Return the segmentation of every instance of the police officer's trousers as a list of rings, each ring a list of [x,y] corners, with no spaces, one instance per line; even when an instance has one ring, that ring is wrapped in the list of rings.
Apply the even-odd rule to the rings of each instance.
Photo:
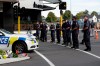
[[[60,30],[56,30],[56,35],[58,43],[60,43],[60,40],[61,34]]]
[[[63,43],[66,44],[66,31],[64,30],[62,31],[63,35]]]
[[[86,46],[86,50],[87,49],[91,50],[90,39],[90,32],[89,31],[85,31],[84,34],[84,41]]]
[[[43,30],[43,41],[47,41],[47,30]]]
[[[39,40],[39,30],[36,30],[36,36]]]
[[[78,36],[78,31],[76,30],[77,31],[72,31],[72,36],[73,44],[73,48],[79,48]]]
[[[72,43],[71,40],[71,33],[68,29],[68,32],[66,29],[66,38],[65,36],[66,40],[66,44],[67,46],[69,42],[71,46]]]
[[[51,41],[54,42],[55,42],[55,30],[51,30]]]

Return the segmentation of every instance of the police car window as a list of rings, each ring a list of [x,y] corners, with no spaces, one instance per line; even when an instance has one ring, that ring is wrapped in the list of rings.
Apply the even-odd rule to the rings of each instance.
[[[14,34],[6,30],[2,29],[0,29],[2,31],[8,34]]]

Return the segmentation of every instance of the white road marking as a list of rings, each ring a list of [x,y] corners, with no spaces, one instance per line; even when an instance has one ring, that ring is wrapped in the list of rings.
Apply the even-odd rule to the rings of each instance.
[[[75,49],[81,52],[83,52],[96,58],[100,59],[100,56],[98,56],[89,52],[78,49]]]
[[[55,66],[51,61],[42,54],[39,52],[35,50],[34,51],[41,57],[51,66]]]
[[[85,53],[94,57],[100,59],[100,56],[98,56],[92,53],[79,49],[75,49],[75,50]],[[72,48],[68,46],[66,46],[69,48]]]
[[[100,56],[98,56],[94,54],[83,50],[77,49],[75,49],[81,52],[85,53],[94,57],[100,59]],[[72,47],[66,46],[69,48],[70,48]],[[63,45],[59,44],[62,46],[65,46]],[[57,43],[57,45],[58,45],[58,44]]]

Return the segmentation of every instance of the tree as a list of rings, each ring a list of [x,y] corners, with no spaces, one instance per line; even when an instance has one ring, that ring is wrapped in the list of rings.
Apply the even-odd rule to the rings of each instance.
[[[85,15],[89,15],[89,11],[87,10],[86,10],[82,13]]]
[[[54,22],[58,19],[57,18],[53,12],[49,12],[47,17],[46,20],[48,22]]]
[[[70,10],[66,10],[63,15],[63,19],[66,20],[70,20],[72,15]]]
[[[82,11],[76,14],[76,16],[79,20],[81,17],[88,16],[89,15],[89,11],[87,10],[83,11]]]
[[[99,14],[95,11],[94,11],[90,14],[93,15],[97,16]]]
[[[82,11],[76,14],[77,19],[79,19],[84,16],[85,16],[84,12]]]

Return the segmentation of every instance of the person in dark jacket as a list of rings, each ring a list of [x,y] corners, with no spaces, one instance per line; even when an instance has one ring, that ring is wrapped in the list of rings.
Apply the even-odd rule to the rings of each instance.
[[[63,41],[62,45],[65,45],[66,43],[66,31],[65,28],[66,30],[65,26],[66,22],[65,24],[65,20],[63,20],[62,29],[62,31]]]
[[[52,22],[50,27],[51,33],[51,42],[55,42],[55,26]]]
[[[43,22],[42,28],[43,34],[42,33],[43,37],[43,42],[46,41],[47,41],[47,25]]]
[[[70,47],[72,43],[71,40],[71,25],[69,21],[67,20],[66,19],[65,26],[65,31],[66,33],[65,38],[66,44],[64,45],[68,46],[70,42]]]
[[[57,43],[60,43],[61,39],[60,40],[61,34],[61,28],[59,22],[57,22],[56,27],[56,31]]]
[[[92,36],[93,38],[94,34],[94,28],[95,24],[93,20],[92,19],[91,26],[91,32],[90,36]]]
[[[40,36],[40,40],[43,41],[43,30],[42,26],[43,28],[43,23],[41,21],[40,26],[40,32],[41,30],[40,34],[41,32]]]
[[[86,47],[87,48],[83,51],[91,51],[91,50],[90,37],[90,21],[89,21],[87,16],[85,16],[84,19],[84,29],[83,27],[84,35],[84,40]]]
[[[72,30],[72,34],[73,46],[71,48],[79,49],[79,43],[78,39],[79,29],[79,25],[77,21],[75,16],[73,17]]]
[[[37,22],[36,27],[36,36],[39,40],[39,36],[40,26],[39,22]]]

